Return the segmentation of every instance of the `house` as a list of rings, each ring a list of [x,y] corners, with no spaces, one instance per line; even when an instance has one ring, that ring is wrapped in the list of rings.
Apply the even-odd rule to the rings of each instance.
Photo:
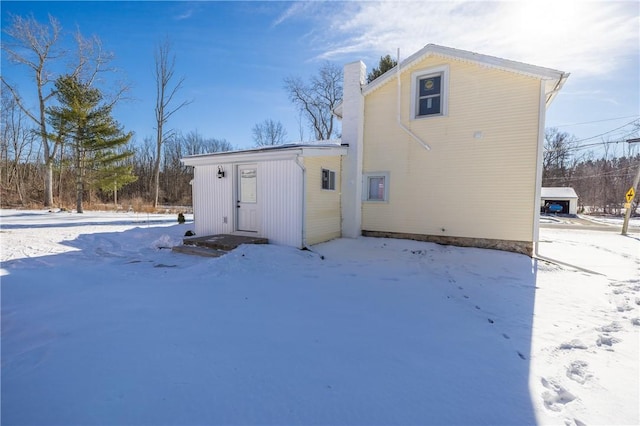
[[[577,211],[578,197],[574,189],[570,187],[541,187],[541,212],[551,212],[553,209],[548,208],[552,205],[558,205],[557,209],[555,213],[567,214],[572,215],[577,215]]]
[[[342,121],[341,145],[324,143],[186,157],[183,163],[195,167],[193,189],[196,233],[200,235],[246,231],[259,234],[273,242],[302,247],[337,237],[369,236],[403,238],[457,245],[502,249],[532,255],[538,235],[545,111],[568,77],[568,73],[470,52],[429,44],[369,84],[365,84],[366,66],[359,61],[344,66],[343,102],[333,111]],[[245,213],[244,185],[252,191],[253,211]],[[336,189],[326,189],[327,180],[334,183]],[[257,173],[257,181],[249,178],[252,173]],[[219,169],[225,176],[216,178]]]
[[[195,231],[196,235],[234,234],[263,236],[273,243],[301,248],[341,236],[340,186],[342,156],[346,155],[348,149],[340,145],[339,141],[322,141],[313,144],[273,146],[246,150],[190,156],[182,159],[183,164],[194,167],[192,186]]]

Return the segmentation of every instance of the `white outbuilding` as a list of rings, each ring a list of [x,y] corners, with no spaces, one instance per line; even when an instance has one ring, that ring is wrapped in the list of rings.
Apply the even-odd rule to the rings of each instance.
[[[201,236],[218,234],[257,235],[268,239],[272,243],[302,248],[341,236],[341,182],[342,158],[347,152],[347,148],[340,145],[339,141],[322,141],[313,144],[272,146],[240,151],[222,152],[191,156],[181,159],[185,165],[194,167],[194,178],[192,182],[193,204],[196,234]]]
[[[544,212],[548,212],[566,214],[576,215],[577,213],[578,197],[574,189],[570,187],[541,187],[541,208]]]

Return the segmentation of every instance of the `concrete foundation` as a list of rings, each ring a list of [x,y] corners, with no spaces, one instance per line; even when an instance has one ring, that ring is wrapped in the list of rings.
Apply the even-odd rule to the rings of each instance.
[[[444,236],[404,233],[401,233],[363,230],[361,235],[371,237],[405,239],[448,245],[463,247],[471,247],[500,250],[522,254],[532,257],[534,248],[533,242],[487,239],[462,237]]]

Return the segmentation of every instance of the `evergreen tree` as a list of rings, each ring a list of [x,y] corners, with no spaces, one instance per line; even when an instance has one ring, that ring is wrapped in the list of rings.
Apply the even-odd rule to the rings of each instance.
[[[100,90],[80,81],[76,75],[63,75],[57,79],[55,83],[59,105],[47,110],[49,121],[59,137],[63,137],[65,141],[73,150],[76,184],[76,208],[78,213],[82,213],[85,187],[92,183],[96,183],[101,187],[109,186],[113,189],[135,180],[131,173],[132,169],[122,163],[134,153],[125,149],[133,134],[125,132],[111,115],[113,104],[105,104]]]
[[[389,54],[380,58],[379,64],[377,68],[373,68],[371,72],[367,75],[367,83],[371,82],[383,74],[397,65],[397,61],[393,59]]]

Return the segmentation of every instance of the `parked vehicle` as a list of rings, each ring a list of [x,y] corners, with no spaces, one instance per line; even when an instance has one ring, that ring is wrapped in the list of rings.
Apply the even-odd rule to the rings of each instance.
[[[561,213],[563,210],[563,206],[559,204],[557,204],[553,203],[555,204],[550,204],[548,207],[548,211],[551,213]]]

